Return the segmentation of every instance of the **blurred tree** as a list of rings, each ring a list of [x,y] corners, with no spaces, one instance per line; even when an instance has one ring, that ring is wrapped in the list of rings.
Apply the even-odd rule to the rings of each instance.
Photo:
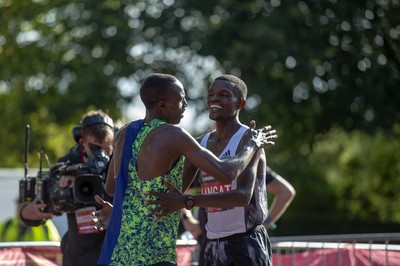
[[[391,145],[387,145],[388,138],[380,129],[372,136],[359,131],[354,131],[347,133],[340,129],[332,129],[329,133],[318,137],[314,144],[313,154],[309,157],[313,165],[325,176],[328,185],[335,188],[336,201],[335,199],[336,208],[346,213],[348,218],[353,219],[368,220],[372,220],[376,219],[386,223],[392,221],[400,223],[400,211],[397,207],[400,202],[400,195],[396,192],[399,185],[400,167],[400,149],[398,141],[393,140]]]
[[[98,2],[55,0],[50,2],[38,0],[32,1],[24,0],[19,2],[5,1],[0,2],[1,13],[0,38],[0,63],[6,67],[0,69],[0,102],[5,102],[0,107],[0,111],[4,116],[4,123],[0,136],[11,141],[4,144],[6,149],[13,153],[0,155],[1,166],[13,166],[22,165],[22,161],[16,158],[24,153],[21,141],[26,123],[32,123],[33,136],[32,150],[43,148],[56,157],[60,156],[60,150],[66,150],[72,141],[51,142],[45,141],[50,136],[48,130],[52,123],[59,132],[66,132],[64,140],[70,140],[69,131],[87,109],[100,108],[107,112],[115,119],[128,119],[121,113],[131,101],[132,96],[137,96],[140,82],[148,74],[156,71],[176,74],[192,92],[193,99],[197,97],[196,89],[205,87],[204,81],[217,67],[216,59],[196,55],[189,47],[181,44],[181,38],[174,39],[170,32],[162,35],[162,27],[174,27],[175,13],[184,12],[180,7],[172,8],[173,2],[154,1],[150,2],[109,0]],[[13,129],[14,138],[8,137],[9,129]],[[191,79],[186,78],[188,71],[192,73]],[[165,14],[164,20],[157,20]],[[62,145],[61,149],[53,145]]]
[[[305,233],[304,225],[313,222],[312,230],[324,233],[334,232],[343,233],[355,228],[352,224],[337,224],[340,214],[362,220],[367,225],[366,215],[355,211],[362,206],[368,206],[375,200],[384,205],[384,210],[390,210],[390,180],[398,177],[398,170],[390,151],[399,145],[399,128],[400,74],[400,7],[398,0],[378,1],[373,0],[357,1],[324,0],[302,1],[259,0],[243,1],[224,0],[218,1],[154,0],[150,1],[110,0],[93,2],[73,0],[26,0],[16,1],[0,0],[0,64],[5,67],[0,68],[0,111],[2,115],[1,140],[0,147],[9,152],[0,154],[0,165],[9,167],[22,166],[24,130],[26,122],[32,125],[32,155],[43,147],[54,161],[74,143],[69,132],[86,110],[96,108],[105,110],[114,118],[128,119],[125,112],[133,97],[137,97],[140,81],[151,72],[164,72],[173,74],[183,81],[191,104],[199,115],[205,112],[204,95],[210,81],[223,72],[239,75],[248,84],[249,94],[246,109],[241,113],[243,122],[254,118],[259,125],[272,124],[280,136],[276,146],[267,150],[269,164],[294,185],[298,193],[292,206],[280,221],[282,225],[277,233]],[[335,160],[352,142],[359,143],[360,149],[348,163]],[[398,223],[398,218],[379,212],[373,203],[370,211],[376,215],[376,222]],[[362,169],[370,171],[362,188],[353,188],[352,173],[360,174]],[[363,161],[361,151],[380,154]],[[369,190],[376,189],[376,183],[383,189],[381,198]],[[388,168],[370,168],[377,159]],[[375,146],[362,150],[360,145],[367,142]],[[195,127],[192,132],[196,135],[206,129]],[[374,224],[375,229],[384,231],[385,227]],[[323,165],[332,170],[324,171]],[[348,200],[355,204],[343,204]],[[369,223],[365,230],[372,228]]]
[[[241,76],[250,88],[247,112],[241,114],[247,118],[256,118],[259,124],[270,123],[276,126],[280,136],[276,146],[269,152],[269,164],[292,182],[298,191],[292,210],[300,220],[286,214],[280,222],[301,233],[307,232],[303,226],[312,223],[312,230],[322,233],[343,233],[352,230],[371,230],[351,223],[338,225],[339,217],[353,217],[356,221],[373,222],[375,230],[390,230],[383,222],[399,222],[392,216],[388,220],[382,215],[367,219],[365,215],[355,214],[356,210],[332,205],[337,199],[342,205],[348,200],[359,206],[368,206],[371,201],[377,200],[384,205],[384,209],[391,209],[390,191],[378,198],[368,191],[374,187],[369,185],[362,191],[363,197],[338,199],[337,188],[327,181],[326,172],[320,170],[316,161],[310,162],[307,157],[314,154],[315,136],[329,132],[332,127],[339,127],[350,134],[355,130],[360,130],[371,136],[358,141],[371,143],[380,136],[379,145],[388,151],[399,144],[399,132],[393,130],[399,122],[400,77],[400,27],[399,6],[397,1],[275,1],[226,1],[215,4],[210,15],[210,8],[204,8],[202,13],[210,23],[208,38],[201,38],[202,48],[197,52],[216,56],[226,71]],[[367,169],[371,170],[371,161],[362,160],[356,165],[336,165],[337,173]],[[389,163],[386,174],[372,178],[374,171],[367,178],[378,179],[387,186],[391,183],[388,179],[382,180],[383,176],[390,175],[392,179],[399,178],[399,173],[396,164]],[[384,152],[381,161],[392,162],[394,157]],[[343,190],[348,191],[357,183],[350,182]],[[366,209],[373,214],[378,210]],[[285,232],[294,233],[291,228]],[[346,174],[346,180],[352,177]],[[339,146],[343,143],[332,143]]]

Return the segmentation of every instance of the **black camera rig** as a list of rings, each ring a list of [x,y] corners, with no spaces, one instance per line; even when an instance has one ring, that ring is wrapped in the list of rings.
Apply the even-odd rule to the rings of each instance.
[[[109,158],[101,148],[95,145],[91,146],[93,154],[84,164],[80,163],[74,164],[62,162],[54,164],[49,170],[42,170],[42,162],[43,152],[41,152],[40,159],[40,167],[36,177],[32,177],[28,176],[28,159],[29,133],[29,124],[26,128],[24,176],[19,183],[19,202],[31,202],[35,200],[46,204],[44,212],[52,213],[58,215],[73,212],[82,206],[95,204],[94,195],[104,196],[103,181],[105,178]],[[59,183],[61,176],[73,176],[75,179],[72,186],[60,187]]]

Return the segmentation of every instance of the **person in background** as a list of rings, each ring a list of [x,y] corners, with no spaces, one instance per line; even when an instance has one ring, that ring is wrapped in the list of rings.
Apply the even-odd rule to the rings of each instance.
[[[56,227],[51,220],[48,220],[44,223],[39,226],[35,227],[31,227],[24,224],[21,220],[19,216],[20,205],[17,201],[17,215],[11,218],[0,224],[0,242],[5,242],[28,241],[61,241],[60,235]]]
[[[266,177],[266,184],[267,192],[274,194],[273,200],[269,207],[267,219],[264,221],[264,225],[267,229],[271,230],[275,230],[277,227],[276,223],[281,216],[283,215],[291,203],[295,196],[296,192],[293,186],[289,182],[267,166]]]
[[[61,245],[61,249],[63,256],[63,266],[92,266],[97,265],[97,262],[105,235],[105,232],[99,232],[86,224],[91,222],[91,212],[96,210],[98,206],[96,203],[86,204],[82,204],[75,212],[67,214],[68,230],[62,239]],[[107,156],[111,156],[113,151],[112,142],[114,135],[114,125],[113,121],[107,114],[100,110],[93,110],[83,115],[80,125],[80,134],[77,139],[79,143],[75,146],[64,156],[57,161],[72,164],[86,163],[90,157],[94,156],[95,151],[102,149]],[[42,211],[46,206],[42,203],[31,202],[22,204],[20,211],[20,217],[25,224],[32,226],[37,226],[45,223],[47,219],[54,217],[53,213],[46,213]],[[59,187],[73,186],[75,176],[61,176],[59,182]],[[107,171],[107,167],[103,175],[103,183]],[[113,198],[107,197],[110,202]]]

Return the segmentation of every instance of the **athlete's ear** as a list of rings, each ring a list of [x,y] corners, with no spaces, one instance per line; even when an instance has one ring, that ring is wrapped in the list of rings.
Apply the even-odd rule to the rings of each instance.
[[[157,103],[158,105],[158,107],[163,108],[165,105],[165,100],[161,100]]]
[[[166,106],[166,102],[165,100],[161,100],[157,103],[156,108],[161,112],[163,112]]]
[[[240,98],[238,102],[238,108],[243,108],[246,103],[246,100],[244,98]]]

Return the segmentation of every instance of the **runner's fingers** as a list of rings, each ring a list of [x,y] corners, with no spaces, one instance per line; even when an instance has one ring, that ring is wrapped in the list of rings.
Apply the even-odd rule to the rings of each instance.
[[[162,213],[164,209],[164,208],[160,206],[161,207],[157,207],[151,210],[149,210],[149,214]]]
[[[101,216],[102,214],[102,210],[100,210],[92,212],[92,216],[96,217],[97,218]]]
[[[148,192],[144,192],[148,195],[153,196],[159,198],[160,198],[165,194],[161,193],[160,193],[152,191],[146,191]]]
[[[175,187],[166,179],[164,179],[164,186],[165,184],[170,191],[172,190],[175,191],[177,190],[176,187]]]
[[[102,222],[99,222],[95,224],[94,227],[96,229],[99,231],[104,231],[106,228],[100,223]]]
[[[176,212],[172,210],[164,210],[157,215],[157,219],[159,219],[171,213]]]

